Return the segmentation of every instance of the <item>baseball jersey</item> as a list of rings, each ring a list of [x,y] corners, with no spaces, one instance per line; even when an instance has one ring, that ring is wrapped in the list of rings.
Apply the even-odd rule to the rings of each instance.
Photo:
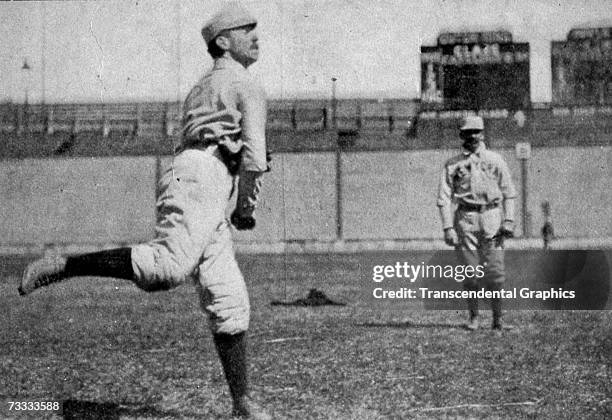
[[[467,151],[450,159],[445,163],[439,186],[437,205],[443,208],[450,208],[452,202],[459,204],[488,205],[497,203],[501,204],[503,200],[515,198],[517,194],[507,164],[499,154],[487,149],[484,143],[481,141],[475,152],[471,153]]]
[[[244,67],[233,59],[226,57],[222,57],[215,60],[213,68],[203,76],[190,92],[185,101],[184,110],[185,114],[191,110],[205,105],[211,109],[211,113],[227,109],[235,109],[242,114],[241,127],[241,138],[244,143],[242,155],[241,171],[262,172],[267,171],[265,129],[266,121],[266,102],[265,93],[260,84],[255,81]]]

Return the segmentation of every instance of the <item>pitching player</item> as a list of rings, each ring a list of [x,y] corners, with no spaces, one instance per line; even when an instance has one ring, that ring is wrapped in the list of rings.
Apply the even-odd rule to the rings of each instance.
[[[185,102],[183,141],[169,169],[161,177],[157,207],[159,215],[155,240],[132,247],[66,257],[48,257],[35,261],[26,268],[19,291],[25,295],[42,286],[76,276],[103,276],[129,280],[145,291],[168,290],[192,278],[198,291],[203,310],[207,313],[214,340],[232,396],[234,416],[256,419],[269,419],[269,415],[249,397],[247,386],[246,333],[249,326],[250,308],[246,285],[235,259],[229,222],[225,215],[235,184],[235,176],[239,173],[236,209],[231,213],[231,223],[238,229],[252,229],[255,225],[254,212],[260,187],[261,175],[267,170],[265,133],[266,103],[263,90],[250,76],[247,70],[259,57],[257,21],[250,13],[236,4],[229,4],[204,25],[202,35],[214,60],[213,68],[205,74],[190,92]]]
[[[484,277],[467,279],[462,283],[466,290],[480,290],[483,286],[491,290],[499,290],[505,281],[503,238],[513,236],[515,199],[517,195],[507,164],[500,155],[487,149],[483,140],[484,121],[480,116],[468,116],[461,122],[459,135],[463,142],[463,152],[447,161],[444,165],[440,182],[437,202],[442,222],[446,244],[455,247],[462,264],[474,266],[480,265],[484,266]],[[465,326],[471,331],[479,328],[478,299],[468,299],[469,323]],[[502,330],[502,310],[501,299],[491,299],[493,317],[492,328]],[[457,206],[453,215],[453,205]]]

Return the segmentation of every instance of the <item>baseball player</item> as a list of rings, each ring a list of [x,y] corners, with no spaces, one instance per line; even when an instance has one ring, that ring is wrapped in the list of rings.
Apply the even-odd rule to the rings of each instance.
[[[483,140],[484,121],[480,116],[467,116],[461,122],[459,135],[463,142],[462,153],[448,160],[444,165],[440,181],[437,201],[444,231],[444,239],[447,245],[454,247],[462,264],[474,266],[483,265],[485,275],[480,279],[475,276],[464,281],[463,285],[466,290],[477,290],[484,286],[491,290],[499,290],[505,281],[503,242],[504,238],[513,236],[515,199],[517,195],[507,164],[500,155],[487,149]],[[469,323],[465,326],[470,330],[479,329],[478,299],[468,299]],[[492,329],[502,330],[502,310],[501,299],[491,299],[493,316]],[[456,208],[453,216],[453,204]]]
[[[252,229],[255,225],[254,213],[262,174],[267,170],[265,133],[266,103],[263,90],[250,76],[247,70],[259,57],[257,21],[250,13],[235,3],[230,3],[203,26],[201,33],[215,64],[197,83],[186,98],[182,143],[173,159],[172,166],[160,177],[157,207],[159,216],[156,228],[156,239],[136,246],[67,257],[47,257],[31,263],[25,270],[19,290],[20,294],[28,294],[40,287],[74,276],[103,276],[129,280],[145,291],[169,290],[190,279],[194,281],[203,310],[207,313],[216,348],[221,361],[233,401],[233,415],[243,418],[264,419],[272,418],[249,397],[247,385],[246,332],[249,326],[250,308],[246,285],[235,259],[229,222],[225,215],[238,178],[237,203],[229,220],[238,229]]]

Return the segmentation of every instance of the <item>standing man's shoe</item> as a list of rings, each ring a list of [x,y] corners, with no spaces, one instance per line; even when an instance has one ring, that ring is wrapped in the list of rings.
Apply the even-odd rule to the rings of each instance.
[[[515,328],[514,326],[509,324],[503,323],[501,319],[494,319],[493,323],[492,324],[492,329],[497,331],[508,330],[514,330]]]
[[[479,329],[479,321],[478,317],[471,317],[469,321],[465,326],[466,329],[470,331],[475,331]]]
[[[66,266],[66,259],[59,256],[48,256],[37,260],[29,264],[24,271],[21,282],[21,284],[18,289],[20,295],[28,295],[36,289],[64,279],[63,273]]]
[[[272,420],[272,416],[265,411],[261,406],[249,397],[243,397],[235,404],[232,412],[232,416],[236,418],[244,419],[259,420]]]

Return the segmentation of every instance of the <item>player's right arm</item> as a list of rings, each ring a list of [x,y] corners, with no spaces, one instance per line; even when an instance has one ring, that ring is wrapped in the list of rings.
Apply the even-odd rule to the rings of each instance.
[[[236,208],[232,215],[232,223],[239,229],[252,229],[255,225],[254,212],[256,208],[261,187],[261,178],[268,168],[266,152],[267,148],[265,135],[266,117],[267,112],[265,94],[263,90],[257,83],[253,83],[247,80],[241,80],[237,90],[238,109],[242,112],[241,126],[242,130],[241,138],[243,142],[242,156],[239,174]]]
[[[438,190],[437,202],[443,230],[445,243],[450,246],[454,246],[458,243],[457,235],[454,229],[452,209],[452,194],[451,179],[449,171],[449,165],[445,164],[441,174]]]
[[[266,141],[265,132],[266,126],[267,108],[265,94],[262,87],[258,84],[247,80],[240,80],[237,97],[238,103],[238,109],[242,114],[242,119],[241,124],[242,132],[241,137],[244,144],[242,155],[241,171],[250,172],[266,172],[267,168],[266,151]]]

